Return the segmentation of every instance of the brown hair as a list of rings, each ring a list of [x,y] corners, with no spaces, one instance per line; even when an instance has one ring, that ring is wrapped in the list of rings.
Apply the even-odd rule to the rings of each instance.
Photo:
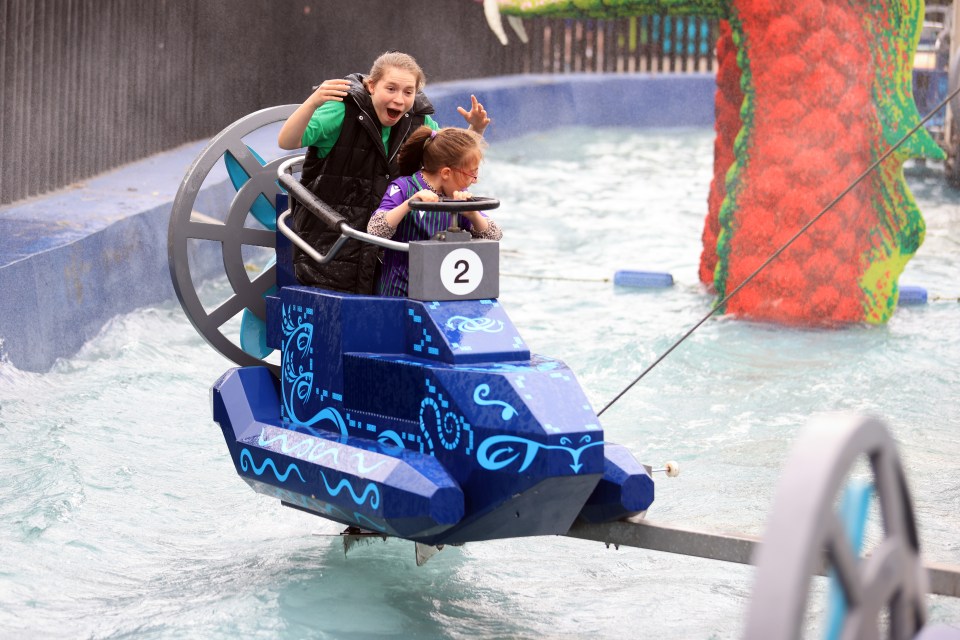
[[[398,153],[397,162],[401,175],[410,175],[422,168],[429,172],[435,172],[445,167],[456,167],[472,153],[482,154],[486,144],[482,137],[470,130],[453,127],[443,128],[436,132],[427,126],[421,126],[410,135]]]
[[[416,79],[416,85],[417,91],[421,91],[425,84],[425,75],[421,68],[413,57],[407,54],[396,51],[390,51],[382,54],[374,61],[367,79],[367,83],[376,83],[382,78],[388,68],[397,68],[412,73]]]

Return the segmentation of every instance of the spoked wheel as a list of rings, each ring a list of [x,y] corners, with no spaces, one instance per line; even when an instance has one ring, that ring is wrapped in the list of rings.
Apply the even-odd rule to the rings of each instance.
[[[749,607],[745,638],[768,640],[800,638],[811,576],[818,572],[825,554],[827,567],[835,576],[847,606],[837,636],[846,639],[879,638],[885,625],[888,629],[887,636],[898,640],[912,638],[925,623],[926,574],[919,555],[919,544],[910,497],[894,441],[880,420],[845,414],[825,417],[808,426],[791,455],[777,488],[772,517],[755,558],[757,573]],[[875,496],[882,516],[883,538],[867,557],[857,558],[834,506],[852,467],[862,457],[866,458],[872,471]]]
[[[277,374],[278,367],[265,361],[263,351],[249,352],[223,332],[224,325],[240,313],[255,324],[265,322],[266,306],[263,296],[276,285],[276,266],[272,263],[251,280],[243,259],[243,246],[276,249],[275,222],[272,216],[280,188],[277,183],[277,169],[283,161],[300,154],[288,155],[265,163],[244,143],[243,138],[267,125],[286,120],[298,105],[284,105],[258,111],[235,122],[215,136],[190,167],[174,200],[168,235],[168,259],[175,292],[189,320],[208,343],[227,358],[242,366],[268,366]],[[223,269],[234,293],[209,313],[202,304],[192,278],[189,257],[192,240],[212,241],[221,243]],[[194,211],[197,197],[206,177],[222,158],[237,189],[224,222]],[[248,215],[253,215],[262,229],[246,226]]]

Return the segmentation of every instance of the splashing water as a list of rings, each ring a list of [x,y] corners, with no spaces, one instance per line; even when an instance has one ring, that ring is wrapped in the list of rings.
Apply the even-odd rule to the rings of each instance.
[[[70,637],[337,638],[623,637],[629,628],[662,638],[738,638],[753,574],[748,567],[555,537],[481,543],[446,549],[421,568],[415,568],[413,544],[396,540],[359,547],[345,560],[335,524],[301,513],[254,493],[237,477],[211,413],[209,386],[231,364],[207,347],[174,301],[115,318],[80,354],[41,376],[0,364],[0,578],[0,633]],[[960,455],[960,413],[953,395],[960,381],[960,307],[954,301],[900,309],[887,326],[833,331],[796,330],[717,318],[708,322],[602,417],[606,435],[654,466],[675,458],[684,469],[679,479],[658,479],[651,521],[761,535],[778,474],[796,434],[811,414],[839,409],[867,410],[885,418],[900,445],[919,519],[924,558],[960,565],[960,476],[953,463]],[[707,311],[713,299],[698,284],[697,272],[713,137],[709,130],[646,131],[565,129],[492,146],[475,192],[501,198],[502,208],[491,212],[503,228],[501,301],[533,351],[565,359],[596,408],[603,405]],[[900,280],[944,297],[960,296],[960,193],[946,189],[940,176],[920,173],[909,180],[928,223],[927,240]],[[614,288],[609,280],[616,269],[668,271],[678,281],[674,288],[648,291]],[[960,624],[960,600],[931,597],[931,618]],[[207,285],[215,294],[228,285],[221,280]]]

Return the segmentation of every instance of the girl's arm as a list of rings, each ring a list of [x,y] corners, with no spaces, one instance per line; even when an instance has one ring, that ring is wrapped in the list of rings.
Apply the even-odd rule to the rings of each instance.
[[[368,234],[383,238],[389,239],[393,237],[396,232],[396,227],[392,227],[387,224],[384,217],[385,211],[377,210],[368,222],[367,229]]]
[[[331,100],[342,102],[350,85],[349,81],[341,78],[324,81],[314,92],[286,121],[281,128],[278,137],[278,147],[287,150],[299,149],[302,145],[302,137],[315,111],[324,103]]]
[[[490,222],[489,218],[485,217],[478,211],[467,211],[465,212],[461,212],[461,215],[469,220],[471,224],[471,229],[479,234],[486,232]]]
[[[470,230],[471,235],[482,239],[499,240],[502,238],[502,232],[495,221],[485,216],[478,211],[466,211],[460,213],[471,223]],[[453,198],[457,200],[465,200],[470,198],[471,194],[467,191],[454,191]]]
[[[440,199],[433,191],[423,189],[390,210],[378,209],[368,223],[367,232],[381,237],[390,238],[394,235],[399,224],[411,210],[410,201],[415,198],[428,202],[435,202]]]
[[[469,212],[462,212],[461,215],[465,216],[471,223],[470,231],[471,235],[478,238],[499,241],[502,237],[502,231],[494,220],[483,215],[478,211],[473,211]]]
[[[405,216],[412,210],[409,203],[413,199],[419,199],[426,202],[435,202],[439,201],[439,197],[432,191],[426,189],[419,191],[399,205],[384,213],[385,220],[391,227],[396,228]]]

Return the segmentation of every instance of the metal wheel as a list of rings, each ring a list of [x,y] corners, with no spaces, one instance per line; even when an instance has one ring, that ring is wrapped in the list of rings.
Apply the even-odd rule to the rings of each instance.
[[[272,249],[276,246],[275,232],[269,228],[251,228],[244,225],[261,193],[272,207],[276,207],[276,196],[281,191],[277,183],[277,169],[282,162],[298,154],[288,155],[263,164],[243,141],[244,137],[267,125],[286,120],[298,105],[283,105],[255,112],[233,123],[214,137],[187,171],[174,200],[168,234],[168,257],[171,276],[176,294],[189,320],[208,343],[223,355],[241,366],[268,365],[276,374],[278,367],[248,353],[222,331],[224,324],[245,310],[261,322],[265,320],[266,305],[262,296],[276,285],[276,267],[272,263],[252,280],[248,276],[242,253],[244,245]],[[201,302],[191,277],[188,255],[191,239],[221,242],[224,270],[233,291],[230,297],[208,313]],[[194,212],[195,201],[207,175],[227,154],[232,156],[231,163],[238,164],[249,178],[238,188],[224,223]]]
[[[875,418],[836,413],[813,422],[802,434],[789,459],[777,489],[772,517],[753,563],[758,567],[749,609],[745,638],[771,640],[800,637],[810,578],[819,571],[825,551],[827,565],[837,577],[847,605],[839,636],[846,639],[879,638],[883,624],[888,625],[890,638],[901,639],[912,638],[924,624],[926,613],[923,597],[926,591],[926,574],[919,556],[919,544],[910,497],[895,444],[884,425]],[[834,506],[853,464],[864,455],[869,461],[882,520],[884,537],[866,558],[856,558]]]

